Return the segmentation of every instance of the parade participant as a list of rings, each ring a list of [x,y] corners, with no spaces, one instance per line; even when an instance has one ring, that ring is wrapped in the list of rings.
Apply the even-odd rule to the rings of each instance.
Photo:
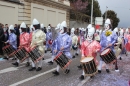
[[[108,48],[110,48],[114,53],[114,45],[118,37],[114,31],[112,33],[112,27],[110,19],[107,19],[105,22],[105,30],[101,33],[100,40],[101,48],[101,52]],[[100,64],[98,70],[99,73],[101,73],[102,63],[103,62],[101,58],[100,59]],[[109,73],[110,72],[107,64],[106,65],[106,72]],[[114,68],[117,70],[118,70],[118,67]]]
[[[121,53],[120,45],[122,44],[122,40],[119,36],[118,38],[119,39],[117,39],[115,44],[114,45],[115,53],[116,57],[121,59],[120,53]],[[119,35],[118,32],[118,28],[115,28],[114,31],[117,35],[118,37]]]
[[[128,50],[129,53],[130,51],[130,38],[129,29],[127,27],[126,31],[126,35],[125,39],[129,40],[128,41],[125,46],[126,50],[126,55]]]
[[[14,26],[12,25],[10,25],[8,32],[9,33],[9,37],[7,41],[6,40],[5,44],[9,43],[16,51],[17,49],[17,38],[14,32]],[[8,56],[3,59],[7,59],[8,61],[9,57]]]
[[[44,24],[41,24],[41,30],[44,31]]]
[[[61,23],[60,30],[60,35],[57,39],[57,41],[55,51],[56,53],[61,52],[63,52],[66,56],[67,58],[71,59],[72,57],[70,52],[71,44],[72,46],[72,41],[71,37],[67,34],[67,26],[66,21],[64,21]],[[57,70],[52,73],[55,75],[59,75],[59,70],[60,66],[58,64],[57,66]],[[65,72],[67,75],[70,71],[69,66],[68,66],[65,71]]]
[[[55,32],[52,28],[52,39],[54,40],[52,44],[52,55],[51,59],[52,57],[51,61],[47,62],[51,65],[52,65],[55,57],[57,54],[55,51],[57,49],[55,49],[58,38],[60,35],[59,31],[60,29],[60,22],[55,29]]]
[[[20,42],[19,49],[23,47],[24,47],[27,52],[29,51],[29,35],[26,31],[26,24],[23,22],[20,26],[20,31],[21,29],[20,33],[21,31],[20,38]],[[19,66],[20,61],[17,59],[17,62],[13,63],[12,64],[16,66]],[[29,58],[27,58],[27,62],[26,66],[29,66],[30,65],[29,60]],[[26,53],[26,52],[25,51],[25,53]]]
[[[94,60],[97,65],[97,58],[96,60],[97,52],[99,52],[101,47],[99,43],[100,42],[95,41],[94,38],[95,29],[92,27],[88,30],[87,40],[82,43],[81,52],[81,59],[86,58],[92,56],[90,57],[94,57]],[[84,71],[83,69],[83,73],[80,77],[81,80],[83,80],[85,75]]]
[[[38,46],[38,51],[39,49],[38,53],[39,51],[42,55],[43,56],[44,55],[44,51],[43,42],[45,41],[46,37],[45,33],[40,29],[40,24],[35,18],[33,21],[33,26],[35,30],[32,35],[32,41],[30,47],[30,48],[34,48],[34,47]],[[36,65],[32,60],[32,67],[28,70],[30,71],[34,71],[34,70],[38,71],[42,70],[42,59],[41,59],[37,62],[38,66],[37,64],[38,68],[36,70]]]
[[[51,50],[52,38],[51,27],[49,26],[47,27],[46,40],[46,44],[45,53],[47,53],[47,51],[50,47]]]
[[[83,28],[80,28],[80,36],[78,38],[79,48],[78,48],[81,53],[81,46],[84,41],[85,41],[84,30]],[[80,68],[78,69],[81,69],[83,67],[80,65],[76,67]]]
[[[97,28],[95,35],[95,40],[99,42],[100,42],[100,33],[98,29]]]
[[[120,31],[120,36],[118,36],[122,39],[122,43],[120,47],[122,51],[121,52],[120,57],[121,55],[120,60],[122,60],[122,55],[125,54],[126,54],[127,57],[127,53],[125,45],[126,47],[128,40],[128,39],[124,37],[124,30],[122,28]]]
[[[31,46],[32,38],[33,31],[35,31],[35,27],[34,29],[33,25],[31,25],[30,28],[29,41],[29,42]]]
[[[78,38],[75,34],[75,28],[72,28],[71,31],[72,44],[73,57],[74,59],[77,52],[77,50],[78,46],[77,48]]]

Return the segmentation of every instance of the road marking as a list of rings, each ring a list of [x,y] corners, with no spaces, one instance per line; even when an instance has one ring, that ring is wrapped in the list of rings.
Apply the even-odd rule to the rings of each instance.
[[[8,86],[16,86],[26,82],[36,78],[46,74],[51,72],[57,69],[55,68],[52,69],[47,71],[43,73],[38,74],[34,76],[23,80],[10,85]]]
[[[51,61],[52,58],[47,59],[43,60],[43,62],[48,63],[50,61]]]
[[[77,85],[78,86],[83,86],[90,78],[91,77],[86,77],[86,79],[82,81],[80,81],[82,82]]]
[[[14,67],[9,67],[11,68],[5,68],[7,69],[0,70],[0,74],[13,71],[18,70],[18,69]]]

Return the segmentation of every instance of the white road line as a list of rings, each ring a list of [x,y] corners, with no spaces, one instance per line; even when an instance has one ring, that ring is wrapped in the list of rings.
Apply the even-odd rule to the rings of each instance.
[[[57,69],[55,68],[52,69],[47,71],[43,73],[38,74],[34,76],[23,80],[10,85],[8,86],[16,86],[26,82],[36,78],[46,74],[51,72]]]
[[[77,85],[78,86],[83,86],[90,78],[91,77],[86,77],[86,79],[82,81],[82,82]]]
[[[52,58],[47,59],[43,60],[43,62],[48,63],[50,61],[51,61]]]
[[[11,68],[5,68],[7,69],[0,70],[0,74],[13,71],[18,70],[18,69],[14,67],[9,67]]]
[[[28,61],[25,61],[19,64],[23,66],[15,67],[11,67],[0,70],[0,74],[9,72],[18,70],[20,70],[18,69],[26,66],[22,64],[24,64]],[[51,60],[51,58],[47,59],[42,61],[46,63]]]

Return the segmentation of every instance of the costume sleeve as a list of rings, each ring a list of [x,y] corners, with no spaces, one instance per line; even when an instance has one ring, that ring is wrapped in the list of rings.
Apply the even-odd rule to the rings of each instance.
[[[67,43],[64,47],[64,49],[65,49],[69,48],[72,44],[72,39],[70,37],[67,39]]]
[[[46,37],[44,33],[42,32],[40,36],[38,41],[35,43],[38,45],[42,45],[40,44],[44,42],[43,41],[47,38],[44,37]]]
[[[84,57],[85,55],[84,56],[85,50],[85,48],[84,41],[81,45],[81,56]]]
[[[112,44],[111,42],[112,46],[116,41],[118,37],[116,34],[116,33],[113,32],[112,37]]]
[[[100,37],[100,44],[102,47],[106,47],[105,38],[104,40],[103,34],[103,32]]]
[[[16,35],[12,35],[10,42],[11,43],[15,42],[16,40]]]
[[[99,52],[101,48],[101,47],[100,43],[97,42],[95,43],[96,47],[95,46],[96,51],[94,52]]]
[[[27,45],[29,42],[29,34],[27,33],[23,36],[25,37],[21,37],[25,40],[23,41],[21,46]]]

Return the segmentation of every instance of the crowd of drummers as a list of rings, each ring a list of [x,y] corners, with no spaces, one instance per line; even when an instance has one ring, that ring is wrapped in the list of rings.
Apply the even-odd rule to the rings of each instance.
[[[112,21],[108,18],[105,22],[104,27],[102,30],[98,28],[99,29],[95,29],[90,23],[86,28],[67,28],[67,24],[66,21],[59,23],[56,27],[52,27],[50,23],[47,27],[47,28],[36,19],[33,19],[32,24],[31,26],[30,24],[30,29],[23,21],[20,26],[14,25],[10,25],[8,29],[8,24],[2,25],[4,24],[0,24],[0,54],[4,56],[4,59],[8,59],[7,60],[11,59],[15,61],[16,62],[12,63],[14,66],[18,67],[22,62],[27,61],[26,65],[27,67],[31,65],[31,67],[28,71],[38,71],[42,70],[42,60],[44,60],[44,57],[46,53],[47,53],[49,49],[51,54],[51,60],[47,63],[53,66],[53,62],[56,62],[57,64],[56,70],[52,72],[52,74],[57,75],[59,75],[59,69],[61,68],[63,69],[65,74],[69,73],[71,68],[69,68],[69,67],[73,61],[72,62],[72,58],[74,58],[80,54],[81,54],[81,59],[80,62],[82,63],[77,65],[78,68],[83,70],[79,79],[82,80],[86,77],[84,76],[90,76],[91,78],[97,74],[95,73],[101,73],[102,71],[102,67],[106,68],[106,72],[108,73],[111,71],[109,70],[112,65],[116,66],[114,67],[116,72],[119,72],[117,59],[123,60],[122,59],[122,55],[125,54],[130,51],[130,38],[129,29],[127,28],[128,29],[117,28],[113,29],[111,22]],[[98,61],[96,57],[97,57],[98,52],[100,56],[100,60]],[[105,65],[105,67],[103,64],[104,61]]]

